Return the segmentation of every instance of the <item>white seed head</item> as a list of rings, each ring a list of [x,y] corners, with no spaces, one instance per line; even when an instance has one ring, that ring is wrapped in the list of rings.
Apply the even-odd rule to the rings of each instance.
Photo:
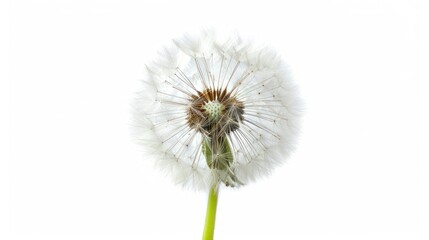
[[[133,127],[136,139],[142,144],[158,166],[173,176],[178,183],[198,189],[208,189],[214,181],[221,181],[228,186],[240,186],[267,174],[278,164],[284,162],[292,151],[299,128],[301,105],[296,86],[292,81],[285,65],[275,52],[266,47],[259,47],[238,37],[228,39],[223,41],[217,40],[213,33],[204,32],[196,36],[188,36],[178,39],[161,54],[159,59],[148,65],[142,89],[135,101]]]

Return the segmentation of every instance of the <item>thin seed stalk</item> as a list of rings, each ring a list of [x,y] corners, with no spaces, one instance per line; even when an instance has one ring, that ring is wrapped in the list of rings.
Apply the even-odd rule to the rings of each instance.
[[[214,232],[215,227],[216,213],[218,198],[219,189],[218,182],[211,187],[208,199],[206,214],[205,225],[203,235],[203,240],[213,240]]]
[[[226,138],[222,138],[220,139],[205,139],[202,147],[202,151],[205,156],[208,167],[214,171],[223,171],[229,167],[229,165],[232,161],[232,153]],[[203,240],[213,240],[215,225],[218,197],[220,180],[216,178],[213,182],[209,192],[206,214],[205,225],[203,233]],[[218,154],[214,154],[220,151],[220,157]]]

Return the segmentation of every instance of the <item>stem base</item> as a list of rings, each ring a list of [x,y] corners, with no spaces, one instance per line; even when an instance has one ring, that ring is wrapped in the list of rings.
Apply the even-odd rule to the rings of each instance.
[[[205,225],[203,235],[203,240],[213,240],[215,224],[216,215],[217,203],[218,199],[219,187],[218,182],[211,187],[208,199],[206,214]]]

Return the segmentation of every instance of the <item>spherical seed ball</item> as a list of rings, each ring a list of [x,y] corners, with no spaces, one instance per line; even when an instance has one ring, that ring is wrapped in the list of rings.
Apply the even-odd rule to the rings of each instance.
[[[144,147],[151,156],[146,158],[153,160],[158,167],[173,177],[177,183],[197,189],[207,190],[215,180],[230,186],[241,186],[268,174],[280,163],[284,162],[292,152],[298,132],[301,113],[301,101],[298,95],[297,87],[291,78],[288,69],[277,53],[267,47],[257,45],[238,37],[234,37],[220,41],[210,31],[193,36],[187,35],[174,41],[172,45],[166,47],[157,60],[147,65],[146,76],[142,82],[143,87],[135,101],[134,108],[134,136]]]

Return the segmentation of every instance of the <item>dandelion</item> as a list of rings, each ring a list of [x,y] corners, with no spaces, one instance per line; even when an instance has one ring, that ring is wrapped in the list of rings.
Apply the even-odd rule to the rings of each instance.
[[[177,184],[210,191],[203,239],[212,239],[218,194],[220,186],[239,187],[270,173],[275,166],[285,161],[293,148],[299,125],[300,111],[300,103],[296,87],[290,78],[288,70],[276,52],[266,47],[261,47],[237,37],[219,41],[212,32],[205,32],[195,36],[188,35],[174,41],[160,53],[159,59],[148,65],[142,88],[135,103],[135,127],[137,140],[144,145],[160,169],[164,170],[174,178]]]

